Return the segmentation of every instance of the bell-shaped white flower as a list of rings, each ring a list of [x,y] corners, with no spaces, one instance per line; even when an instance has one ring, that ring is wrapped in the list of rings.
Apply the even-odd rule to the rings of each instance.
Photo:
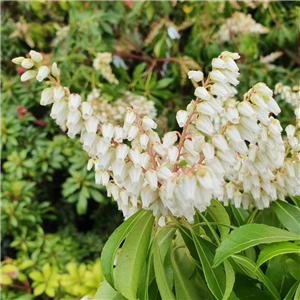
[[[67,127],[71,127],[76,125],[79,121],[81,118],[81,113],[78,111],[70,111],[67,118]]]
[[[204,133],[209,135],[212,136],[215,132],[215,130],[209,118],[205,117],[199,117],[196,122],[196,128]]]
[[[158,185],[158,181],[156,171],[153,169],[148,169],[145,173],[145,177],[149,185],[151,190],[154,191],[157,189]]]
[[[44,106],[50,104],[54,102],[54,93],[53,88],[47,88],[43,90],[41,96],[40,104]]]
[[[238,111],[243,115],[250,118],[250,119],[254,120],[256,117],[255,110],[254,112],[252,105],[248,102],[244,101],[240,103],[239,103],[237,107]]]
[[[194,95],[199,98],[203,100],[210,100],[212,97],[204,87],[197,87],[195,90],[195,91]]]
[[[207,163],[209,164],[213,162],[214,160],[215,151],[214,150],[214,146],[212,144],[208,143],[204,143],[202,150],[204,156]]]
[[[212,143],[218,148],[222,151],[225,152],[229,150],[229,148],[227,142],[225,138],[222,134],[215,134],[212,138]]]
[[[179,126],[180,127],[184,127],[184,126],[186,123],[188,116],[188,115],[187,111],[183,110],[179,110],[176,115],[176,119]]]
[[[69,109],[71,112],[75,112],[78,108],[81,102],[81,96],[77,94],[73,93],[74,94],[70,94],[68,103]]]
[[[47,76],[48,78],[48,76],[50,72],[49,68],[46,66],[41,66],[38,71],[38,72],[36,76],[36,80],[40,82],[44,80]]]
[[[106,124],[103,124],[101,129],[102,131],[103,138],[107,140],[107,141],[111,141],[112,138],[114,134],[114,128],[113,124],[109,123],[104,123]]]
[[[288,125],[285,129],[287,136],[288,139],[290,139],[294,137],[295,131],[295,126],[294,126],[290,124],[291,125]]]
[[[128,154],[129,150],[128,146],[124,144],[119,144],[116,148],[116,158],[117,162],[119,162],[124,161]]]
[[[142,128],[145,130],[155,129],[157,128],[157,124],[150,118],[146,116],[144,118],[143,116],[142,123]]]
[[[117,143],[122,143],[123,141],[123,137],[124,131],[123,133],[123,128],[118,125],[114,127],[114,141],[119,142]]]
[[[243,139],[242,139],[238,130],[239,129],[235,128],[237,127],[236,126],[232,126],[232,125],[227,127],[225,132],[228,137],[234,142],[236,143],[240,143],[243,142]]]
[[[143,134],[139,136],[139,141],[142,148],[143,149],[145,150],[147,147],[149,140],[149,139],[148,135],[144,134]]]
[[[179,151],[177,147],[175,146],[171,146],[167,149],[167,153],[170,163],[175,164],[177,162]]]
[[[90,102],[89,102],[86,101],[82,103],[81,107],[82,115],[83,119],[87,120],[91,115],[92,117],[93,110],[92,106]]]
[[[85,122],[85,126],[86,130],[90,135],[90,133],[94,133],[94,135],[97,131],[97,129],[99,122],[97,118],[93,116],[92,116],[87,120]]]
[[[162,180],[166,180],[174,175],[173,174],[166,166],[162,166],[158,168],[157,169],[157,177]]]
[[[29,53],[29,54],[31,58],[34,62],[38,63],[43,60],[43,58],[42,54],[33,50],[32,49]]]
[[[129,128],[127,136],[127,140],[130,141],[134,140],[137,136],[139,132],[139,128],[137,126],[133,125],[132,124]]]
[[[195,80],[196,82],[200,82],[203,78],[203,73],[200,71],[189,71],[188,74],[188,78],[191,79]]]
[[[212,61],[212,66],[213,68],[217,68],[218,70],[218,68],[222,69],[226,68],[226,62],[223,60],[219,58],[214,58]]]
[[[174,145],[174,144],[177,140],[177,134],[174,132],[169,132],[165,134],[163,140],[163,148],[167,149],[168,148],[173,145]]]
[[[54,101],[57,102],[61,100],[65,95],[65,93],[64,89],[60,86],[57,86],[53,88],[54,97]]]
[[[211,79],[215,81],[220,82],[226,83],[227,81],[226,75],[225,77],[223,73],[218,70],[214,70],[209,73]]]

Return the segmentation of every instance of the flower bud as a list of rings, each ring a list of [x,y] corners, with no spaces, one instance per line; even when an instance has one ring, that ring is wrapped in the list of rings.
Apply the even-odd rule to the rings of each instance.
[[[48,77],[48,76],[50,72],[49,68],[47,66],[43,66],[39,68],[38,73],[36,77],[37,81],[41,82],[43,80],[47,77]]]
[[[38,63],[43,60],[43,58],[42,54],[33,50],[32,49],[29,53],[29,54],[31,58],[34,62]]]
[[[57,66],[57,64],[55,61],[52,65],[51,71],[53,75],[53,76],[58,77],[60,76],[60,70]]]
[[[21,63],[24,62],[22,61],[26,59],[23,57],[15,57],[17,58],[13,58],[12,61],[14,64],[21,65]]]
[[[31,79],[35,77],[37,73],[36,71],[30,70],[31,71],[26,71],[26,72],[22,74],[20,80],[23,82]]]
[[[31,59],[24,59],[21,64],[22,67],[26,69],[30,69],[34,64],[33,60]]]

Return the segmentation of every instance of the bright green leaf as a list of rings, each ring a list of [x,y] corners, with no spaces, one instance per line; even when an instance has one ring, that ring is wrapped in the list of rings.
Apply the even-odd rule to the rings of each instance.
[[[296,253],[300,254],[300,247],[292,243],[288,242],[281,242],[277,243],[274,243],[266,246],[260,253],[257,261],[257,265],[258,267],[275,256],[290,253]]]
[[[216,251],[216,255],[214,259],[214,267],[218,266],[222,261],[233,254],[237,253],[254,246],[261,244],[267,244],[277,242],[293,240],[300,240],[300,236],[278,228],[269,226],[262,224],[248,224],[242,226],[239,228],[232,231],[221,244]]]
[[[152,211],[147,211],[143,213],[141,218],[134,224],[132,229],[126,238],[124,244],[121,249],[114,271],[115,286],[118,291],[127,298],[132,299],[136,299],[136,296],[141,274],[147,254],[151,235],[152,227],[154,219]]]
[[[296,206],[280,200],[275,201],[277,202],[273,202],[272,207],[276,215],[283,225],[290,231],[296,234],[300,235],[300,209]]]

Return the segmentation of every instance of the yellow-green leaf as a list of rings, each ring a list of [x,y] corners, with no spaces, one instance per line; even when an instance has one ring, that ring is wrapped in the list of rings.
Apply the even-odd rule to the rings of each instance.
[[[29,276],[32,280],[39,282],[44,282],[45,280],[43,276],[40,272],[36,271],[34,271],[30,273]]]
[[[40,283],[42,284],[38,284],[34,290],[34,295],[36,296],[40,295],[44,292],[46,288],[46,284],[44,283]]]

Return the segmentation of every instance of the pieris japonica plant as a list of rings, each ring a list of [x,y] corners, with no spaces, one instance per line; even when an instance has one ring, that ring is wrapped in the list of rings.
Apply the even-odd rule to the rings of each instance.
[[[13,62],[29,70],[21,76],[21,82],[34,78],[40,82],[46,79],[49,86],[42,92],[40,104],[52,106],[50,115],[71,139],[78,135],[83,148],[90,157],[87,166],[88,170],[94,169],[96,183],[106,187],[108,196],[112,196],[126,220],[112,235],[103,250],[101,262],[106,282],[102,283],[94,299],[238,299],[241,292],[235,289],[235,279],[239,276],[249,276],[260,282],[259,289],[268,298],[280,299],[279,291],[258,267],[268,259],[255,262],[247,257],[235,254],[257,245],[299,240],[297,233],[285,225],[289,231],[265,225],[251,224],[258,210],[270,207],[272,201],[279,218],[282,206],[290,205],[284,200],[289,196],[293,197],[300,194],[300,146],[299,142],[300,108],[295,109],[295,123],[283,129],[276,117],[281,111],[274,98],[272,90],[263,83],[257,83],[246,92],[241,100],[236,99],[239,71],[236,61],[240,58],[237,53],[224,52],[212,61],[212,71],[205,77],[201,71],[189,71],[188,76],[195,87],[194,98],[185,109],[177,112],[176,119],[180,130],[166,132],[161,138],[155,130],[158,124],[148,116],[139,117],[138,107],[128,107],[123,124],[115,125],[111,122],[101,123],[93,111],[91,104],[61,84],[60,71],[56,63],[49,67],[43,64],[43,55],[31,49],[28,58],[16,57]],[[241,212],[242,224],[250,223],[234,230],[227,211],[228,207],[237,212],[250,211],[248,220]]]

